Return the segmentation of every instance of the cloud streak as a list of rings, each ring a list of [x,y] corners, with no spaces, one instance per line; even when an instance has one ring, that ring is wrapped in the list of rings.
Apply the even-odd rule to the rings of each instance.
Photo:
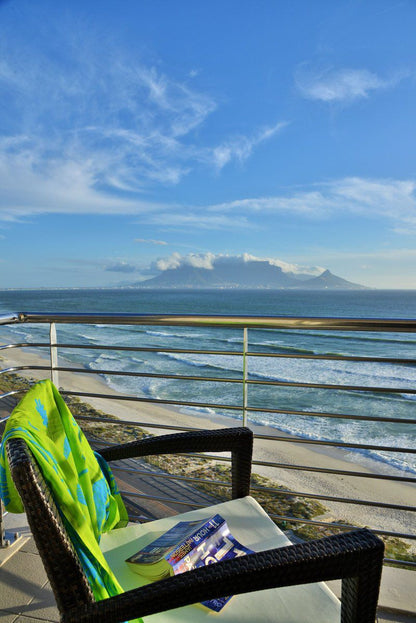
[[[180,211],[176,208],[169,212],[164,212],[149,214],[145,214],[141,216],[138,222],[147,224],[156,225],[164,229],[187,230],[232,230],[236,228],[243,229],[258,229],[259,226],[249,221],[246,216],[233,216],[209,214],[201,211],[195,211],[191,208]]]
[[[125,261],[120,261],[108,265],[104,267],[104,270],[108,272],[131,273],[137,272],[138,268],[136,266]]]
[[[392,88],[408,75],[407,73],[398,73],[390,78],[382,78],[376,74],[365,69],[354,69],[350,68],[334,69],[330,68],[318,70],[303,66],[298,69],[295,75],[295,83],[300,93],[304,98],[322,101],[327,103],[338,102],[344,102],[348,103],[358,99],[368,98],[372,92],[380,90]]]
[[[262,143],[270,139],[282,131],[290,123],[282,121],[270,127],[266,127],[258,131],[253,137],[239,136],[228,140],[214,149],[212,154],[216,168],[220,170],[232,160],[236,160],[242,163],[250,156],[255,148]]]
[[[146,239],[140,238],[136,238],[134,241],[138,243],[150,244],[155,245],[164,246],[168,244],[167,242],[162,240]]]
[[[296,215],[311,218],[323,219],[342,213],[347,213],[385,219],[395,225],[396,231],[400,231],[402,225],[406,225],[407,232],[411,231],[416,232],[416,180],[367,179],[356,177],[350,177],[315,185],[311,188],[291,195],[267,197],[249,198],[213,205],[208,208],[208,212],[226,214],[234,211],[247,216],[261,212],[272,214]]]

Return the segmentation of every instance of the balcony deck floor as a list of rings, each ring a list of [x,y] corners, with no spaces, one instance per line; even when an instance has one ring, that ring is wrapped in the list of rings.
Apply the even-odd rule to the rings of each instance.
[[[59,623],[59,614],[55,604],[55,600],[40,558],[32,538],[28,539],[0,568],[0,623],[38,623],[42,621],[49,623]],[[416,573],[407,571],[393,569],[393,572],[400,571],[400,581],[403,585],[400,600],[402,609],[415,614],[402,614],[398,612],[389,612],[383,609],[379,611],[378,623],[416,623],[416,611],[413,604]],[[386,584],[386,579],[390,585],[393,576],[388,574],[383,580],[384,589],[381,594],[380,603],[388,606],[392,604],[383,604],[388,592]],[[21,535],[30,536],[27,529],[20,527]],[[332,585],[333,592],[338,592],[338,586]],[[410,596],[410,603],[406,602],[406,596]]]

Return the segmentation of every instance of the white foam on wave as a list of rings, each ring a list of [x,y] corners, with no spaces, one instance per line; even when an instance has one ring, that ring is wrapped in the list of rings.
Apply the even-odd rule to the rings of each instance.
[[[177,338],[184,339],[199,339],[203,338],[206,339],[210,337],[205,334],[189,332],[185,332],[181,333],[151,330],[146,330],[145,333],[150,336],[161,337]]]
[[[79,333],[79,337],[80,337],[88,341],[89,342],[96,342],[96,343],[100,342],[100,338],[96,336],[88,334]]]
[[[202,415],[214,416],[216,415],[216,411],[212,408],[208,407],[190,407],[186,406],[180,408],[179,411],[184,414],[193,415],[193,414]]]
[[[414,388],[416,384],[416,368],[392,364],[362,363],[358,366],[353,362],[322,361],[310,360],[268,358],[257,357],[249,358],[248,369],[250,376],[265,380],[287,382],[304,382],[343,385],[377,387],[382,386],[388,388],[403,387],[403,393],[406,393],[406,388]],[[160,355],[185,365],[201,368],[214,368],[220,370],[242,372],[242,356],[209,355],[165,353],[161,352]]]
[[[346,443],[362,443],[368,440],[373,445],[409,448],[409,439],[408,435],[393,433],[386,435],[385,430],[379,423],[373,422],[346,421],[338,420],[334,421],[327,418],[310,417],[308,422],[308,416],[276,415],[265,413],[250,413],[250,420],[255,423],[270,426],[291,435],[310,440],[319,440]],[[411,473],[416,473],[416,459],[414,454],[389,452],[375,449],[346,449],[352,462],[360,462],[365,466],[369,459],[377,461],[385,466],[385,471],[390,471],[389,467]]]
[[[161,352],[158,354],[171,360],[191,366],[198,367],[213,367],[226,370],[227,369],[232,369],[231,366],[221,365],[220,360],[221,357],[221,361],[225,356],[212,356],[211,360],[208,356],[195,354],[191,355],[172,353]]]
[[[116,354],[105,352],[87,363],[90,369],[98,369],[96,370],[112,368],[116,371],[140,371],[136,368],[146,362],[143,359],[124,355],[119,356]]]

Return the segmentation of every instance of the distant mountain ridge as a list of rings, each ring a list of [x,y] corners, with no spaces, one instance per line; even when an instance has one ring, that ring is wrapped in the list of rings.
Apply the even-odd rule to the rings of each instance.
[[[183,265],[165,270],[155,277],[132,285],[133,287],[148,288],[168,288],[225,289],[229,288],[246,289],[309,289],[313,290],[326,289],[341,289],[345,290],[360,289],[367,289],[364,286],[350,282],[333,274],[328,270],[324,270],[319,276],[313,277],[307,274],[297,274],[283,271],[281,267],[271,264],[269,261],[249,261],[237,263],[224,262],[215,264],[211,269],[190,265]]]

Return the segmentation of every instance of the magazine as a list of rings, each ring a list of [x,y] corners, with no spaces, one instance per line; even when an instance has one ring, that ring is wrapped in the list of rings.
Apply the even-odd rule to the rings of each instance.
[[[240,544],[231,533],[225,520],[218,514],[207,519],[196,522],[180,522],[168,531],[162,534],[158,534],[151,542],[126,560],[131,570],[151,580],[158,580],[170,575],[174,575],[223,560],[231,559],[253,552],[248,548]],[[228,596],[201,602],[204,606],[218,613],[232,597]]]

